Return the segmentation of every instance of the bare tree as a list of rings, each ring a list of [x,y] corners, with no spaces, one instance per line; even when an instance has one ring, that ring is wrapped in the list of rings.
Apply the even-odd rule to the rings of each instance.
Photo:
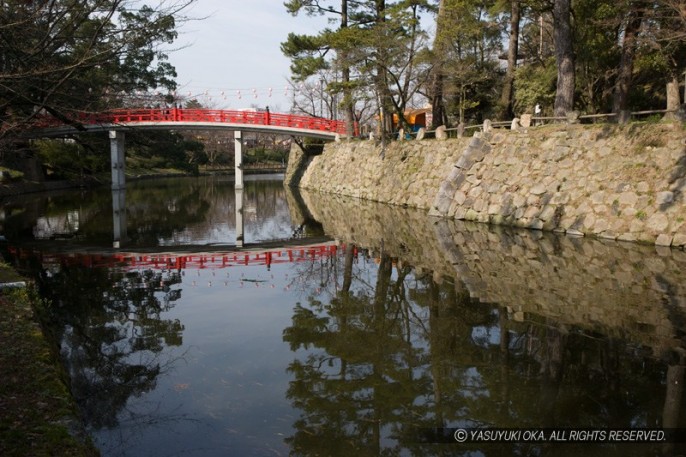
[[[28,2],[20,0],[9,0],[0,3],[0,103],[1,137],[16,133],[39,114],[48,113],[66,122],[73,122],[75,117],[69,113],[76,111],[102,109],[109,102],[116,102],[118,94],[161,87],[171,91],[175,86],[175,70],[168,62],[164,44],[171,44],[177,35],[176,29],[182,10],[196,0],[162,0],[153,7],[138,4],[133,0],[39,0]]]

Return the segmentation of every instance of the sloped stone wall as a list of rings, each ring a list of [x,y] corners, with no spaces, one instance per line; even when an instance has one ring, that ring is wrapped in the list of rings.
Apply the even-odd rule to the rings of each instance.
[[[327,145],[322,155],[307,160],[298,181],[290,183],[303,188],[428,210],[429,214],[452,218],[628,241],[639,241],[683,248],[686,244],[686,131],[682,122],[621,125],[556,125],[537,127],[517,132],[501,130],[483,134],[477,138],[398,142],[390,143],[384,151],[374,142],[346,142]]]
[[[403,206],[428,209],[431,202],[435,199],[436,193],[442,182],[452,169],[469,139],[444,141],[423,141],[392,142],[383,151],[378,143],[369,141],[357,141],[328,144],[321,155],[310,158],[303,157],[301,153],[295,149],[290,152],[296,156],[289,158],[289,168],[286,179],[287,184],[303,188]],[[295,170],[298,164],[305,167],[304,172]],[[299,174],[297,183],[289,177]]]

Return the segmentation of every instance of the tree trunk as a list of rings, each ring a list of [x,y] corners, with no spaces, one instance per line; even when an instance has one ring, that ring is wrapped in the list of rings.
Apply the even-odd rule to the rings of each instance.
[[[347,52],[342,52],[341,56],[343,63],[341,71],[343,86],[343,103],[347,138],[351,138],[355,135],[354,120],[354,106],[353,97],[350,85],[350,64],[348,60]],[[341,29],[346,29],[348,26],[348,0],[341,0]]]
[[[514,118],[513,101],[515,73],[517,62],[519,33],[520,23],[520,4],[519,0],[511,0],[511,10],[510,27],[508,51],[508,62],[505,79],[501,96],[500,105],[501,111],[499,116],[501,120],[508,120]]]
[[[377,43],[378,48],[379,62],[377,65],[376,84],[379,105],[380,123],[380,134],[384,149],[392,131],[392,121],[393,105],[390,92],[386,67],[387,59],[384,43]],[[376,17],[375,19],[377,27],[385,27],[386,17],[386,5],[385,0],[376,0]]]
[[[346,294],[349,294],[352,283],[352,275],[353,265],[355,257],[355,252],[356,246],[353,244],[347,244],[345,252],[344,273],[343,277],[342,292]]]
[[[642,9],[633,8],[629,14],[629,18],[624,33],[624,39],[622,45],[622,51],[617,80],[614,88],[613,103],[613,113],[619,114],[622,111],[626,110],[628,105],[628,94],[632,83],[633,63],[636,47],[636,39],[642,23],[643,13]]]
[[[565,116],[567,112],[572,111],[574,106],[575,76],[575,60],[573,50],[573,39],[570,19],[571,9],[571,0],[555,0],[553,10],[555,51],[557,66],[557,87],[554,108],[554,116]]]
[[[432,119],[431,128],[433,130],[442,125],[448,125],[447,115],[444,102],[444,82],[445,78],[444,71],[444,65],[446,47],[445,14],[445,0],[440,0],[438,13],[436,21],[436,34],[433,49],[435,55],[432,79],[431,93]]]

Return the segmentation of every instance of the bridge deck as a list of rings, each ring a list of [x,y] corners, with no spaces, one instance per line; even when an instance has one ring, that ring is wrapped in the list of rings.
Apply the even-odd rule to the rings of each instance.
[[[265,133],[294,135],[328,139],[346,135],[346,125],[343,121],[288,114],[272,113],[268,111],[257,111],[165,108],[151,109],[125,109],[108,111],[103,113],[77,113],[72,116],[74,122],[71,126],[53,117],[43,117],[37,121],[36,128],[28,134],[33,137],[55,137],[87,131],[100,131],[134,129],[202,129],[225,129]]]

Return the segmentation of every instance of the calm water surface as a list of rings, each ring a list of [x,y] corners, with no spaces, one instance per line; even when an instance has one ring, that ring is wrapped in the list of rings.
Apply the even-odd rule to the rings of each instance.
[[[267,456],[290,455],[334,456],[421,455],[493,456],[506,455],[674,455],[685,452],[682,444],[496,443],[430,443],[426,431],[445,427],[535,427],[600,428],[683,427],[684,338],[686,327],[686,255],[682,251],[501,229],[428,218],[421,212],[309,193],[294,194],[276,177],[251,180],[238,196],[231,181],[218,178],[164,180],[130,183],[124,194],[104,190],[28,196],[2,201],[3,255],[36,280],[43,295],[50,300],[50,314],[71,385],[89,431],[104,456]]]

